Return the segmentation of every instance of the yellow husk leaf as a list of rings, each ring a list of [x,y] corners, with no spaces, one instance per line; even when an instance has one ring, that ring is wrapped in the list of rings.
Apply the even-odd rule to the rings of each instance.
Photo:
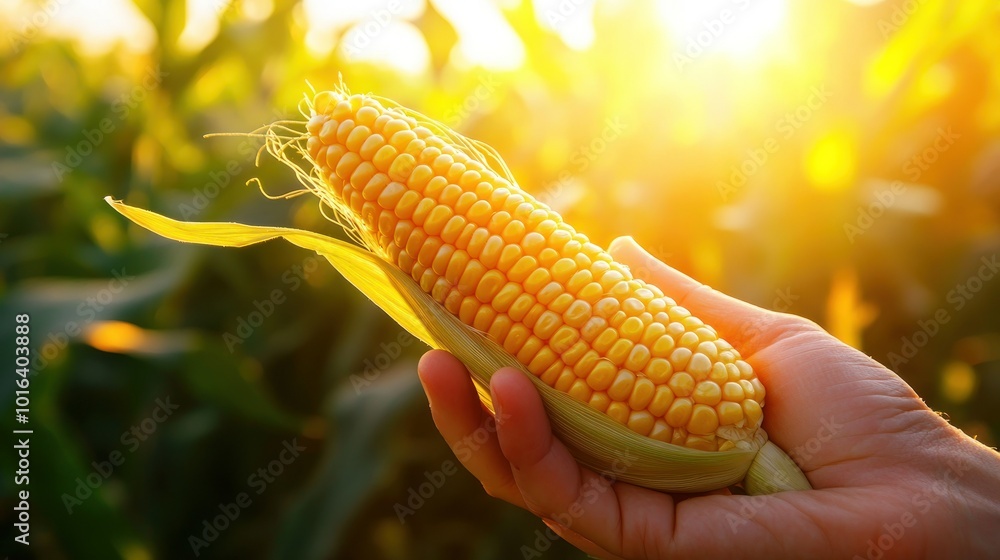
[[[545,384],[526,371],[541,394],[555,432],[582,464],[622,481],[669,492],[697,492],[714,490],[738,483],[751,471],[748,488],[751,493],[769,493],[783,490],[809,489],[808,483],[793,462],[776,445],[766,442],[766,434],[760,429],[751,445],[724,452],[707,452],[669,444],[638,435],[600,413]],[[488,388],[490,376],[501,367],[524,368],[516,359],[481,333],[461,322],[425,293],[412,279],[394,266],[368,250],[355,245],[307,231],[285,228],[252,226],[235,223],[197,223],[176,221],[146,210],[131,207],[107,197],[107,202],[116,210],[140,226],[173,240],[228,247],[243,247],[279,237],[324,256],[339,272],[408,331],[431,347],[448,350],[466,364],[472,374],[483,402],[492,409]]]

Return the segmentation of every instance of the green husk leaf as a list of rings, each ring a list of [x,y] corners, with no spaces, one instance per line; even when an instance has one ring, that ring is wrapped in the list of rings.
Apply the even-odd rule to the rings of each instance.
[[[347,279],[409,332],[431,347],[449,350],[469,368],[483,402],[492,409],[488,388],[491,375],[503,366],[523,370],[540,391],[555,432],[581,463],[615,479],[651,488],[673,492],[698,492],[714,490],[738,483],[751,471],[753,475],[748,491],[767,493],[789,489],[809,488],[796,465],[775,444],[767,443],[763,429],[758,429],[753,442],[729,451],[707,452],[669,444],[636,434],[604,415],[541,382],[503,349],[480,332],[464,324],[426,293],[405,273],[365,248],[307,231],[285,228],[253,226],[235,223],[198,223],[177,221],[146,210],[131,207],[107,197],[107,202],[116,210],[137,224],[163,236],[178,241],[230,247],[241,247],[278,238],[322,255]],[[756,459],[761,448],[769,450],[762,461]]]

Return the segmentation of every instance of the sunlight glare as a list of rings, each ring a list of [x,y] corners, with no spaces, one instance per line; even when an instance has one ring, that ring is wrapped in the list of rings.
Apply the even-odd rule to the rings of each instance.
[[[418,75],[426,71],[430,65],[430,52],[422,33],[410,22],[391,21],[385,25],[381,32],[374,36],[368,36],[363,23],[358,23],[347,31],[341,44],[343,55],[352,62],[369,62],[376,65],[385,65],[407,74]]]
[[[671,33],[677,51],[691,57],[706,53],[714,53],[726,55],[732,58],[746,59],[757,55],[761,49],[782,32],[787,19],[787,0],[709,0],[698,2],[687,0],[671,0],[657,3],[658,16]]]
[[[584,0],[569,2],[562,0],[534,0],[534,6],[537,20],[545,27],[556,33],[567,46],[576,50],[584,50],[592,44],[595,38],[595,32],[593,22],[596,0]]]
[[[184,29],[178,39],[178,47],[182,52],[191,53],[199,51],[215,38],[219,30],[219,18],[230,6],[230,0],[215,0],[207,2],[196,0],[186,0],[186,20]]]
[[[409,74],[418,74],[426,70],[430,63],[430,53],[423,36],[410,22],[420,17],[426,9],[426,2],[422,0],[394,0],[387,2],[376,0],[358,0],[350,2],[332,2],[321,0],[304,0],[303,5],[308,28],[305,39],[306,48],[317,57],[327,56],[339,43],[340,53],[349,61],[380,63]]]
[[[807,153],[805,165],[806,174],[813,186],[822,191],[837,191],[850,187],[855,177],[856,158],[855,154],[856,148],[853,138],[846,130],[835,130],[825,135],[816,142]]]
[[[117,49],[137,53],[144,53],[152,50],[156,42],[155,30],[143,14],[129,0],[77,0],[73,2],[52,3],[50,10],[41,10],[34,2],[22,2],[4,6],[4,17],[12,21],[45,22],[38,27],[43,34],[52,37],[69,39],[75,42],[81,53],[91,56],[101,56]]]
[[[455,28],[459,36],[459,42],[453,54],[453,61],[460,67],[472,67],[480,65],[487,69],[501,71],[518,69],[523,63],[525,58],[525,49],[521,40],[508,23],[497,5],[489,0],[433,0],[433,5]]]

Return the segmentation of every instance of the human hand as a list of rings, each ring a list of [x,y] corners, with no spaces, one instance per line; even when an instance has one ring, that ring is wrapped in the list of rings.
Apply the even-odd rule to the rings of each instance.
[[[611,254],[637,276],[657,286],[739,348],[767,389],[764,425],[768,437],[794,458],[815,490],[756,496],[734,495],[726,489],[700,496],[671,495],[620,482],[609,485],[598,474],[579,465],[553,433],[534,385],[520,371],[507,367],[493,375],[490,388],[498,419],[488,441],[474,453],[462,453],[459,458],[490,494],[536,513],[558,535],[589,554],[603,558],[654,559],[698,557],[806,557],[810,558],[985,557],[996,552],[1000,522],[1000,455],[969,438],[932,412],[902,379],[869,357],[842,343],[808,320],[759,308],[717,292],[656,260],[629,238],[619,238],[610,247]],[[437,427],[453,448],[490,420],[462,363],[444,351],[431,351],[421,359],[418,369]]]

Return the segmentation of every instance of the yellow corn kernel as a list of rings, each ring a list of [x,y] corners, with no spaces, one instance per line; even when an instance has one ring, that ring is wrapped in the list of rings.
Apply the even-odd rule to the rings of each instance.
[[[600,355],[592,349],[588,349],[580,359],[573,367],[573,372],[579,377],[586,379],[600,359]]]
[[[606,355],[618,338],[617,330],[609,327],[606,327],[597,338],[593,340],[593,345],[594,349],[602,354]]]
[[[697,403],[713,406],[719,403],[722,398],[721,390],[718,385],[710,381],[703,381],[698,383],[692,395],[692,399]]]
[[[563,365],[557,361],[552,365],[540,376],[540,380],[549,386],[554,387],[556,383],[563,374],[564,370]]]
[[[709,380],[721,386],[727,382],[728,376],[725,364],[716,361],[713,365],[708,377]]]
[[[742,406],[744,414],[751,427],[756,427],[761,422],[762,416],[762,411],[760,405],[756,400],[746,399],[742,402]]]
[[[653,416],[648,412],[644,410],[635,410],[630,413],[627,421],[627,425],[629,429],[643,436],[649,435],[654,426],[655,420]]]
[[[667,423],[661,419],[656,419],[652,429],[648,435],[652,438],[666,443],[670,443],[672,438],[673,432],[672,428]]]
[[[670,357],[675,348],[675,342],[673,338],[670,334],[665,334],[658,337],[654,343],[651,349],[654,356],[662,358],[666,358]]]
[[[541,348],[534,357],[528,364],[528,370],[537,376],[539,376],[557,360],[557,355],[547,346]]]
[[[544,346],[544,342],[533,335],[530,335],[524,344],[515,356],[521,364],[529,364]]]
[[[668,386],[658,386],[655,391],[652,399],[646,408],[655,416],[660,417],[664,415],[672,404],[675,398],[673,393]]]
[[[707,356],[701,353],[697,353],[692,355],[686,367],[686,371],[692,375],[696,381],[702,381],[708,378],[708,376],[712,369],[712,362]]]
[[[535,335],[543,340],[547,340],[551,338],[562,324],[562,320],[559,315],[549,310],[543,311],[533,327]]]
[[[693,408],[692,403],[688,398],[677,398],[671,404],[664,418],[671,427],[676,428],[684,427],[687,423],[692,413]]]
[[[490,338],[496,342],[500,343],[505,339],[512,325],[512,321],[504,314],[497,314],[487,333]]]
[[[586,382],[580,379],[576,379],[571,386],[568,392],[570,396],[583,403],[588,403],[593,395],[593,391]]]
[[[503,274],[495,270],[488,270],[481,278],[475,290],[475,295],[483,304],[490,304],[498,294],[504,287],[505,278]]]
[[[724,400],[736,403],[742,402],[746,397],[743,388],[739,383],[731,382],[726,382],[722,387],[722,395]]]
[[[632,372],[622,369],[618,373],[611,385],[607,390],[609,397],[616,401],[627,401],[631,394],[637,376]]]
[[[602,413],[606,412],[612,400],[607,395],[607,394],[601,391],[594,391],[591,396],[588,402],[589,406]]]
[[[667,384],[676,397],[688,397],[693,393],[695,385],[694,379],[687,373],[682,371],[673,374]]]
[[[618,374],[618,368],[606,360],[600,360],[595,363],[586,378],[587,383],[594,391],[606,391],[611,387]]]
[[[650,360],[651,355],[648,348],[641,344],[635,344],[632,348],[625,362],[625,368],[637,372],[642,371]]]
[[[622,402],[613,401],[609,405],[605,413],[614,420],[622,424],[626,424],[629,418],[630,412],[631,412],[628,406]]]
[[[685,369],[692,355],[691,351],[687,348],[682,347],[678,347],[670,354],[669,359],[670,362],[675,371],[680,371]]]
[[[557,390],[563,392],[567,392],[572,385],[578,378],[569,370],[564,368],[553,386]]]
[[[629,406],[634,410],[641,410],[646,409],[654,397],[656,389],[655,385],[647,378],[642,377],[635,380],[629,399]]]
[[[583,326],[592,315],[592,309],[589,303],[582,300],[574,300],[564,314],[563,319],[567,325],[579,328]]]
[[[665,383],[669,380],[673,373],[673,368],[668,360],[661,358],[652,358],[647,365],[644,372],[655,384],[660,385]]]
[[[716,407],[720,425],[730,425],[735,424],[743,419],[743,410],[741,404],[739,403],[726,400],[719,403]]]

